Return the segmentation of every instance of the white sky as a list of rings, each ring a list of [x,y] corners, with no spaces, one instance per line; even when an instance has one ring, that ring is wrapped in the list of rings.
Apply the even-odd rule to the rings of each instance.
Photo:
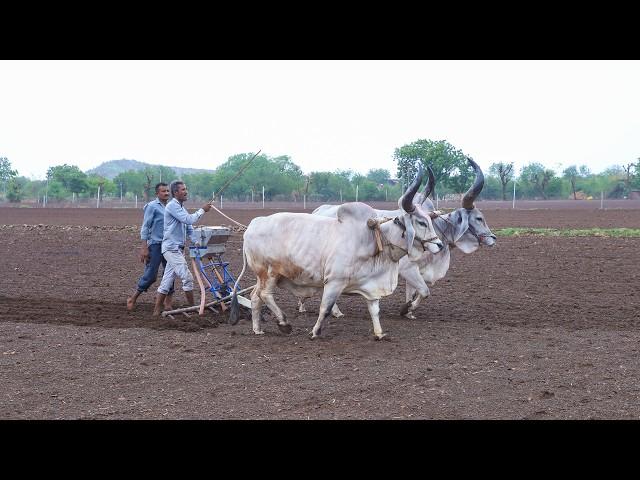
[[[493,162],[515,162],[517,173],[523,165],[536,161],[559,172],[567,166],[586,164],[595,174],[612,165],[634,162],[640,155],[640,61],[236,61],[0,61],[0,157],[7,157],[22,176],[42,179],[49,166],[67,163],[87,170],[109,160],[126,158],[154,164],[213,169],[236,153],[262,152],[270,156],[287,155],[306,172],[351,168],[364,174],[371,168],[386,168],[395,176],[394,149],[419,139],[446,140],[474,158],[485,171]]]

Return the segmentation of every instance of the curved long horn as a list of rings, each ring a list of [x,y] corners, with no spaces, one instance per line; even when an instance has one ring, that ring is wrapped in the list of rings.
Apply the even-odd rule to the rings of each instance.
[[[471,165],[474,169],[476,176],[475,180],[473,184],[470,188],[465,194],[462,200],[462,207],[468,210],[474,209],[474,201],[483,188],[484,182],[484,176],[482,171],[478,164],[469,157],[467,155],[466,159]]]
[[[423,179],[424,173],[422,165],[420,164],[418,172],[416,177],[405,193],[402,197],[400,202],[402,207],[405,212],[410,213],[414,211],[415,207],[413,204],[413,199],[421,184]]]
[[[423,199],[421,203],[422,204],[432,192],[435,185],[435,177],[433,171],[430,166],[427,166],[428,176],[428,180],[425,186],[425,188],[423,192]]]

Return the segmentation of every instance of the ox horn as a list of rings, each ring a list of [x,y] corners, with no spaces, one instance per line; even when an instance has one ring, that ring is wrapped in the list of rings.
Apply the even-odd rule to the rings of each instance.
[[[469,157],[467,155],[466,159],[471,165],[474,169],[476,176],[475,180],[473,184],[470,188],[465,194],[462,200],[462,207],[468,210],[474,209],[474,201],[483,188],[484,182],[484,176],[482,171],[478,164]]]
[[[423,199],[421,203],[422,205],[424,202],[433,191],[433,189],[435,185],[435,177],[433,171],[430,166],[427,166],[428,176],[428,180],[425,186],[425,188],[423,192]]]
[[[422,165],[419,165],[419,169],[416,177],[413,182],[408,188],[402,197],[400,202],[402,207],[405,212],[410,213],[414,211],[415,207],[413,204],[413,199],[421,184],[423,179],[424,173]]]

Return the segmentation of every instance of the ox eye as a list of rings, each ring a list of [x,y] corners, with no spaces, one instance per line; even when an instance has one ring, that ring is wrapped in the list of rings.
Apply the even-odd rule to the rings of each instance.
[[[460,215],[458,218],[458,223],[462,223],[462,218]]]
[[[417,223],[422,226],[426,227],[427,226],[426,223],[422,222],[423,221],[418,221]]]

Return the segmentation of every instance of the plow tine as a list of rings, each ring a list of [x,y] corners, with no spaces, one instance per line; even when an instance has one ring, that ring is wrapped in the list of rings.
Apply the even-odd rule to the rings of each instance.
[[[186,307],[169,311],[162,312],[162,317],[168,316],[172,318],[172,315],[175,314],[187,312],[194,312],[198,311],[200,307],[198,304],[194,306]],[[221,302],[225,302],[231,299],[234,295],[228,295],[223,298],[205,304],[205,308],[211,307],[215,305],[219,305]],[[249,292],[255,288],[255,284],[251,286],[237,292],[238,295]]]

